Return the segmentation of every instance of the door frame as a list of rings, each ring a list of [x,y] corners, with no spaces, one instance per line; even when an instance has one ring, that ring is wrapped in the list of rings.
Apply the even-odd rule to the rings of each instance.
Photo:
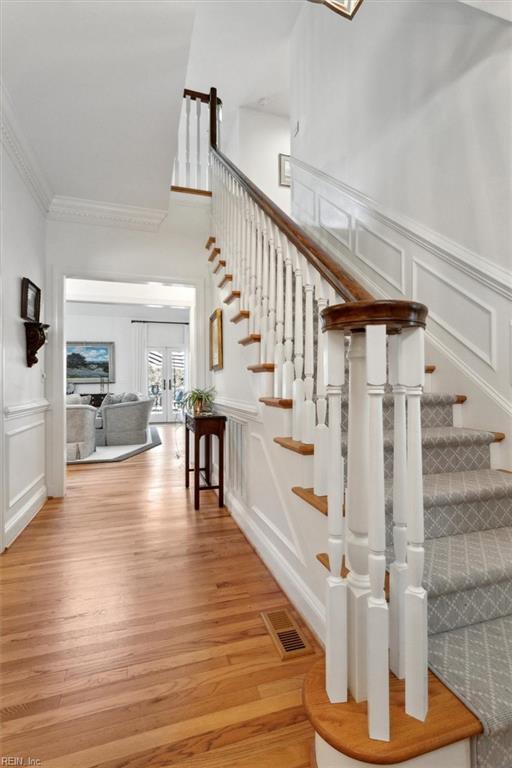
[[[106,271],[84,267],[77,269],[65,269],[55,264],[49,266],[47,272],[47,285],[50,331],[46,349],[47,357],[47,397],[51,404],[51,408],[48,414],[48,422],[46,448],[47,462],[47,484],[49,497],[64,497],[66,492],[66,421],[65,398],[66,365],[65,358],[65,288],[67,279],[78,279],[135,283],[159,282],[165,285],[185,285],[195,288],[195,300],[189,307],[189,354],[190,366],[189,373],[191,386],[205,386],[207,378],[207,355],[208,351],[205,339],[206,334],[201,334],[200,329],[205,327],[206,319],[204,308],[206,304],[206,278],[187,278],[152,273],[138,274]]]

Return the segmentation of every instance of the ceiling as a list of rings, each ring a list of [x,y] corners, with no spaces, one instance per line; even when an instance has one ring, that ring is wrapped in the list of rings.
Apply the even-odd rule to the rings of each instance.
[[[2,0],[2,77],[25,135],[45,171],[54,194],[152,208],[167,209],[182,90],[185,81],[195,6],[194,2],[155,2],[151,0],[120,2],[113,0],[48,0],[32,1]]]
[[[52,191],[55,195],[114,204],[167,210],[183,86],[206,91],[215,84],[223,100],[225,127],[239,106],[249,106],[279,114],[288,114],[289,67],[288,43],[302,0],[2,0],[2,77],[25,137],[47,176]]]
[[[207,92],[211,86],[216,86],[223,101],[223,120],[229,126],[234,112],[240,105],[287,116],[289,112],[289,41],[293,27],[304,2],[297,0],[203,0],[198,6],[193,32],[189,64],[187,72],[187,87]]]

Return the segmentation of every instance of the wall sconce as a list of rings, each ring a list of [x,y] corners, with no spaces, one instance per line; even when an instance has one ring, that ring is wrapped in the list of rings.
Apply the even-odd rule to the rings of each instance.
[[[37,322],[25,322],[26,338],[26,352],[27,366],[31,367],[38,362],[37,353],[40,348],[47,342],[47,332],[50,327],[48,324]]]

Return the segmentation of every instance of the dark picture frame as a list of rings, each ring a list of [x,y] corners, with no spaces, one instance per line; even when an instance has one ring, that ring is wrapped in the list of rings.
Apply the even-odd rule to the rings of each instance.
[[[279,186],[286,187],[291,187],[291,174],[290,155],[280,153],[278,157],[279,157]]]
[[[222,314],[222,309],[215,309],[209,320],[209,367],[211,371],[215,371],[222,370],[223,366],[223,337]]]
[[[66,345],[66,378],[68,383],[79,384],[108,384],[115,383],[115,342],[68,341]]]
[[[21,318],[27,321],[38,323],[40,319],[41,293],[41,289],[28,278],[24,277],[21,284]]]

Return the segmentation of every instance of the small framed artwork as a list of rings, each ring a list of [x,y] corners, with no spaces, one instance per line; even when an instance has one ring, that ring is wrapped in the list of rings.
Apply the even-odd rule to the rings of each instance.
[[[39,323],[40,318],[41,289],[27,278],[23,278],[21,288],[21,318],[27,321]]]
[[[223,342],[222,319],[222,309],[216,309],[210,317],[209,334],[209,366],[210,370],[217,371],[223,369]]]
[[[114,360],[114,342],[68,342],[66,351],[67,377],[67,382],[75,384],[92,383],[115,383]]]
[[[279,185],[283,187],[291,187],[291,171],[290,156],[283,154],[279,154]]]

